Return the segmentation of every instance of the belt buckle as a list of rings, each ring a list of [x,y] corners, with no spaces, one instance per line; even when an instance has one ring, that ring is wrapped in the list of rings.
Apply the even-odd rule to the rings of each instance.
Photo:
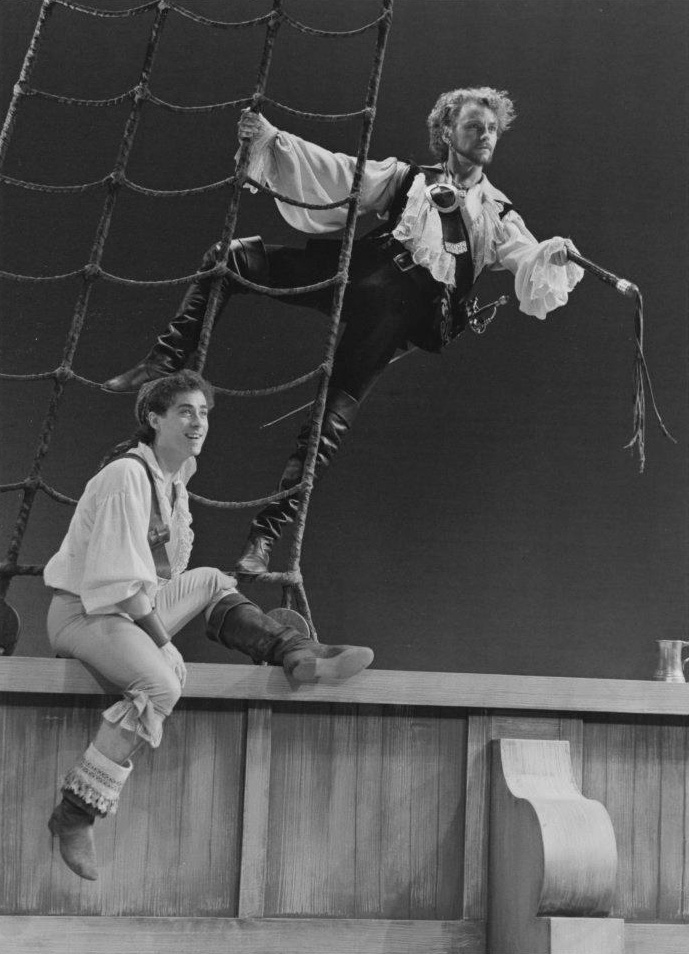
[[[416,267],[416,265],[410,253],[406,250],[399,253],[393,257],[393,262],[400,271],[406,272]]]

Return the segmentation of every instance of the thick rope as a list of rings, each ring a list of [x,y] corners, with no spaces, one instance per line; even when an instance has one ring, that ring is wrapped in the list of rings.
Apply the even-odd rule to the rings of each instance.
[[[19,180],[0,173],[0,182],[29,190],[58,193],[75,192],[83,192],[99,187],[110,188],[114,184],[128,188],[132,191],[158,198],[167,198],[194,195],[217,190],[229,185],[234,185],[238,180],[235,174],[208,184],[183,189],[163,190],[142,186],[133,182],[124,175],[117,175],[113,172],[100,179],[88,183],[68,185],[56,185]],[[277,192],[249,177],[244,175],[242,182],[284,203],[315,210],[326,210],[341,207],[351,202],[351,196],[329,203],[307,203]]]
[[[42,462],[49,448],[66,382],[60,378],[56,378],[52,396],[45,416],[29,474],[30,486],[25,487],[14,530],[7,552],[6,561],[11,567],[18,562],[18,556],[27,527],[41,474]],[[63,352],[62,366],[70,369],[85,319],[92,286],[97,275],[92,276],[85,273]],[[92,248],[90,260],[95,269],[99,267],[113,214],[118,189],[113,187],[109,191],[103,206]],[[156,14],[149,36],[139,83],[139,87],[147,87],[150,74],[167,13],[166,4],[155,4]],[[114,169],[124,172],[132,147],[138,124],[142,100],[137,96],[127,120]],[[4,579],[0,584],[0,597],[4,597],[9,581]],[[61,4],[66,5],[63,0],[58,0]]]
[[[163,100],[149,93],[148,99],[151,103],[167,111],[182,113],[196,113],[211,112],[231,108],[243,108],[252,104],[252,97],[244,97],[233,100],[210,104],[193,105],[173,104]]]
[[[365,109],[350,112],[330,114],[306,111],[294,108],[267,97],[263,97],[263,102],[268,104],[279,110],[291,115],[311,120],[329,122],[335,122],[346,121],[364,116]]]
[[[131,89],[112,97],[97,99],[78,98],[70,96],[53,93],[23,84],[17,84],[18,94],[28,97],[34,97],[54,102],[60,105],[70,106],[106,108],[119,105],[136,94],[136,89]]]
[[[240,501],[220,501],[189,493],[190,499],[216,509],[243,509],[260,507],[298,494],[305,486],[304,481],[284,491],[277,491],[259,498]],[[0,492],[9,492],[29,489],[35,492],[41,491],[58,502],[75,507],[79,500],[61,493],[41,480],[28,479],[15,483],[0,486]]]
[[[160,0],[150,0],[146,3],[138,6],[118,11],[110,11],[97,9],[76,3],[71,0],[54,0],[55,4],[65,8],[70,11],[90,15],[101,18],[125,18],[140,15],[158,7],[162,7]]]
[[[22,88],[28,81],[31,75],[45,25],[54,5],[54,0],[44,0],[21,68],[19,80],[14,88],[12,97],[0,136],[0,168],[4,163],[7,149],[13,130],[17,107],[22,94]]]
[[[78,193],[83,192],[100,187],[107,186],[110,177],[106,176],[100,179],[89,183],[70,185],[52,185],[40,183],[30,182],[13,178],[4,174],[0,174],[0,182],[29,190],[53,193]]]
[[[378,21],[378,33],[376,49],[370,75],[366,99],[366,109],[363,121],[351,191],[352,200],[349,206],[342,242],[338,271],[344,273],[344,279],[338,284],[334,293],[329,333],[326,349],[326,366],[312,410],[312,427],[307,447],[303,476],[307,481],[295,519],[295,527],[288,558],[288,570],[297,570],[300,564],[307,514],[315,476],[315,468],[332,368],[355,233],[356,222],[360,201],[361,184],[369,149],[387,38],[392,23],[392,0],[383,0],[383,13]],[[297,596],[304,603],[306,619],[311,619],[304,592]]]
[[[298,295],[334,286],[333,307],[325,360],[314,369],[287,382],[259,389],[216,388],[217,392],[239,398],[278,393],[320,377],[319,392],[309,450],[301,482],[290,489],[248,501],[218,501],[191,494],[193,501],[219,509],[257,508],[291,496],[300,497],[289,568],[284,572],[264,574],[264,579],[282,584],[284,605],[296,605],[316,636],[299,566],[302,536],[314,477],[314,465],[350,260],[363,171],[369,145],[385,42],[390,27],[392,0],[383,0],[383,13],[373,22],[351,31],[321,31],[288,17],[282,7],[282,0],[273,0],[272,12],[248,21],[232,23],[207,19],[169,0],[156,0],[120,11],[100,10],[67,0],[44,0],[0,138],[0,166],[4,160],[20,98],[35,96],[66,106],[115,107],[131,98],[132,104],[113,171],[100,180],[81,184],[55,185],[26,181],[0,173],[0,183],[29,190],[65,194],[105,188],[106,194],[88,263],[80,269],[58,275],[30,276],[0,270],[0,277],[20,282],[45,282],[80,277],[82,281],[59,368],[35,374],[0,374],[3,380],[30,381],[53,379],[55,383],[29,474],[24,480],[0,486],[0,492],[21,491],[23,496],[5,563],[0,564],[0,601],[13,575],[40,575],[44,566],[18,563],[18,556],[36,494],[41,492],[60,503],[73,506],[78,502],[47,484],[41,477],[42,461],[49,448],[65,386],[70,380],[95,389],[102,385],[72,371],[72,363],[87,313],[92,286],[99,279],[134,286],[176,285],[206,277],[214,278],[196,355],[196,368],[203,371],[224,279],[229,278],[253,291],[272,296]],[[246,178],[250,144],[242,143],[235,175],[219,181],[185,189],[157,190],[133,183],[125,173],[144,102],[175,112],[196,113],[249,106],[257,112],[266,101],[287,113],[318,121],[337,122],[362,117],[363,125],[351,194],[338,202],[321,204],[299,202]],[[101,269],[103,253],[120,188],[156,198],[196,195],[229,187],[231,192],[221,237],[218,264],[211,270],[159,281],[144,281],[114,275]],[[324,281],[308,286],[277,288],[257,284],[232,271],[227,264],[238,217],[242,189],[247,183],[280,201],[310,209],[349,208],[337,273]],[[33,88],[28,83],[45,22],[54,5],[71,12],[103,18],[126,18],[156,10],[139,84],[124,93],[104,99],[75,98]],[[152,94],[148,83],[164,23],[170,11],[202,25],[225,29],[266,24],[264,48],[252,96],[219,103],[190,106],[167,103]],[[264,96],[276,36],[282,22],[302,32],[321,37],[351,37],[378,27],[378,42],[368,87],[366,108],[349,113],[325,114],[297,110]]]
[[[220,29],[243,28],[268,23],[271,19],[271,14],[269,13],[256,18],[245,21],[235,22],[230,22],[214,20],[204,17],[189,10],[171,1],[170,6],[175,13],[202,25]]]
[[[242,97],[227,101],[195,105],[171,103],[156,96],[148,90],[144,97],[152,104],[167,111],[183,113],[197,113],[212,112],[232,108],[243,108],[260,103],[266,103],[287,114],[315,121],[330,122],[344,122],[361,117],[365,113],[364,109],[341,113],[324,113],[308,111],[291,107],[265,96],[261,96],[258,100],[254,97]],[[64,106],[95,107],[108,107],[120,105],[128,99],[137,94],[138,89],[131,89],[111,97],[98,99],[74,97],[50,92],[18,83],[15,89],[18,96],[35,97],[51,101]]]
[[[218,264],[226,269],[230,253],[230,247],[235,231],[238,218],[242,187],[242,181],[248,166],[250,147],[246,141],[241,145],[236,172],[236,181],[232,184],[230,200],[225,217],[219,245]],[[273,8],[266,31],[262,55],[254,87],[253,104],[252,109],[258,109],[258,104],[264,92],[271,63],[274,44],[282,19],[282,0],[273,0]],[[213,283],[201,329],[194,362],[194,369],[202,373],[205,366],[212,330],[219,310],[222,291],[223,274],[220,274]]]
[[[328,31],[314,28],[292,18],[287,14],[283,12],[283,19],[293,28],[303,33],[324,38],[346,38],[361,34],[380,26],[387,16],[385,11],[377,19],[361,27],[346,31]]]
[[[249,397],[268,396],[297,388],[318,376],[324,370],[325,364],[320,364],[316,368],[297,377],[275,385],[252,389],[231,389],[214,385],[214,392],[233,397]],[[61,366],[52,371],[29,374],[18,374],[0,373],[0,379],[29,382],[53,379],[64,381],[75,381],[87,387],[103,390],[102,383],[89,379],[77,374],[71,369]],[[8,485],[0,485],[1,490]]]

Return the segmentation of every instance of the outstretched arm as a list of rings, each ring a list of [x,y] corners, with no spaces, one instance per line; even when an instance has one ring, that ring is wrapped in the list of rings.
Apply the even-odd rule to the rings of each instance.
[[[355,157],[340,153],[334,153],[322,147],[276,128],[260,114],[245,110],[241,115],[238,126],[239,141],[249,140],[252,144],[247,174],[254,180],[296,200],[314,204],[325,204],[341,200],[350,194],[356,163]],[[359,209],[359,215],[372,211],[383,214],[389,205],[409,166],[393,157],[382,161],[368,160],[365,165]],[[347,206],[326,210],[305,209],[277,201],[279,211],[288,223],[298,230],[313,233],[336,231],[344,226],[347,214]]]
[[[515,291],[522,312],[543,319],[551,311],[566,304],[570,293],[583,276],[583,269],[567,259],[567,248],[577,251],[571,240],[559,236],[540,242],[529,232],[520,216],[512,211],[502,220],[503,236],[496,246],[496,261],[493,267],[506,269],[512,272],[515,278]]]

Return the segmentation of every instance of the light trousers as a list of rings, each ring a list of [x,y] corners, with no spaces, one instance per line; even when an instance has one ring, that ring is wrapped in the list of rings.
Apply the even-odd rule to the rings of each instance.
[[[48,638],[53,649],[59,656],[78,659],[124,692],[125,698],[104,712],[106,720],[134,733],[155,748],[161,741],[163,720],[173,709],[181,694],[181,683],[151,638],[125,614],[86,614],[78,596],[59,591],[55,593],[50,605],[47,622]],[[198,614],[205,611],[206,619],[218,601],[231,594],[237,594],[236,580],[214,568],[204,567],[184,572],[160,588],[157,594],[155,608],[167,632],[173,636]]]

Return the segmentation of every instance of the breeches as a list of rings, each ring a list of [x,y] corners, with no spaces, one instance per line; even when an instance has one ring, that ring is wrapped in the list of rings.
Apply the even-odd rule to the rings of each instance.
[[[122,614],[86,614],[79,597],[58,591],[51,601],[47,622],[48,637],[53,649],[59,656],[77,659],[123,691],[125,699],[106,711],[103,716],[110,722],[116,722],[138,735],[155,748],[160,742],[163,720],[173,709],[181,694],[181,687],[178,679],[151,638],[127,616]],[[235,580],[214,568],[204,567],[184,572],[159,589],[156,599],[156,609],[166,630],[173,636],[203,610],[208,616],[217,602],[225,596],[237,593]]]
[[[431,299],[422,293],[410,278],[398,270],[392,262],[379,257],[373,249],[361,242],[355,242],[350,269],[350,281],[345,292],[341,317],[345,325],[335,353],[330,387],[342,389],[361,402],[398,348],[405,347],[414,328],[429,310]],[[340,248],[339,242],[324,240],[310,240],[304,249],[281,246],[266,246],[268,278],[244,274],[247,278],[272,287],[297,287],[321,282],[336,273]],[[312,308],[328,316],[332,310],[333,287],[322,290],[295,295],[275,296],[285,304]],[[205,256],[203,268],[213,267],[218,250],[216,245]],[[224,289],[225,299],[234,291],[243,291],[229,281]]]

